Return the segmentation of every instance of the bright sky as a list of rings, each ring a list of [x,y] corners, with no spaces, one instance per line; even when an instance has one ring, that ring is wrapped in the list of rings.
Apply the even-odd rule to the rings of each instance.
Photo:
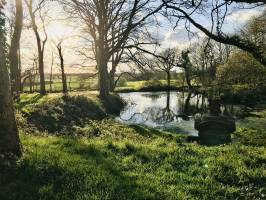
[[[47,46],[45,52],[45,72],[49,73],[50,69],[52,53],[54,54],[54,73],[59,73],[58,67],[59,61],[55,46],[60,40],[64,40],[63,44],[66,68],[66,73],[82,73],[90,71],[92,68],[87,68],[77,67],[77,64],[81,64],[83,61],[82,57],[77,52],[77,48],[85,44],[76,36],[80,34],[79,29],[63,19],[67,17],[61,10],[57,3],[53,2],[47,7],[49,18],[47,20],[46,29],[48,36]],[[151,27],[152,33],[158,37],[162,45],[161,48],[176,47],[180,49],[188,47],[191,41],[189,40],[187,32],[182,23],[174,30],[168,20],[159,15],[158,18],[162,25],[161,27]],[[23,69],[26,69],[32,67],[34,55],[37,55],[36,41],[32,30],[27,28],[27,24],[29,24],[29,20],[26,16],[26,24],[22,34],[21,49]],[[226,18],[224,29],[225,32],[233,32],[239,29],[243,25],[252,17],[258,15],[261,11],[261,9],[247,9],[243,10],[238,10]],[[201,16],[197,17],[197,19],[201,23],[205,21],[205,26],[209,26],[207,19]],[[94,66],[93,61],[83,64],[85,65]],[[204,37],[204,34],[198,33],[199,38]],[[43,32],[40,27],[41,35],[43,39]],[[195,38],[191,40],[194,42],[199,39]],[[16,0],[10,0],[9,4],[13,2]],[[195,28],[194,30],[198,32]]]

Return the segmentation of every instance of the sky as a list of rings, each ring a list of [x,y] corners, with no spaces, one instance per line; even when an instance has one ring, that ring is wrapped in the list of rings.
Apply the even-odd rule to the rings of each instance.
[[[95,67],[79,67],[82,65],[91,66],[95,66],[94,61],[88,61],[83,64],[83,57],[78,54],[78,49],[85,44],[76,36],[81,34],[80,30],[78,26],[79,23],[69,23],[69,20],[66,20],[68,14],[65,14],[57,3],[53,2],[48,4],[45,9],[47,12],[49,17],[46,18],[46,30],[48,35],[48,39],[45,51],[45,73],[49,73],[51,68],[52,54],[54,58],[54,62],[53,69],[54,73],[59,73],[59,61],[56,49],[56,44],[61,40],[63,40],[63,45],[66,69],[66,73],[85,73],[93,71]],[[204,37],[204,34],[192,27],[192,30],[197,33],[197,37],[190,39],[182,21],[174,30],[173,27],[174,21],[171,22],[167,19],[158,14],[157,18],[161,25],[160,27],[156,26],[151,26],[150,29],[153,35],[159,39],[161,49],[170,48],[176,48],[183,49],[189,47],[189,45],[199,40]],[[25,23],[21,39],[21,53],[23,70],[31,68],[33,64],[33,59],[37,54],[36,40],[33,33],[32,29],[27,26],[30,24],[26,8],[25,10]],[[262,12],[262,9],[236,9],[231,15],[227,16],[223,29],[225,33],[232,33],[239,30],[251,18],[258,15]],[[202,24],[209,28],[210,26],[210,22],[208,18],[196,14],[195,19]],[[7,7],[7,17],[10,13],[10,4]],[[43,38],[43,32],[40,27],[41,38]],[[16,0],[11,0],[7,3],[11,4]]]

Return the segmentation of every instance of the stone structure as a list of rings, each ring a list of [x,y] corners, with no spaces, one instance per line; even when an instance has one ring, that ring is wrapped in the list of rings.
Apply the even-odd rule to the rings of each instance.
[[[235,131],[235,121],[232,117],[226,116],[221,115],[219,101],[213,101],[211,102],[210,103],[210,111],[208,114],[198,115],[198,113],[195,117],[195,129],[199,131],[199,140],[201,144],[210,145],[216,145],[228,143],[231,141],[231,136],[230,134]]]

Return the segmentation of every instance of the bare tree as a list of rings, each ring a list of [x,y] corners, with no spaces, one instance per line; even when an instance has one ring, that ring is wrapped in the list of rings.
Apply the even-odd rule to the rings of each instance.
[[[50,73],[50,92],[52,92],[52,88],[53,76],[53,71],[54,59],[54,55],[52,51],[52,59],[51,57],[52,61],[51,59]]]
[[[64,62],[64,58],[62,46],[63,40],[61,40],[56,46],[58,51],[58,55],[60,60],[60,68],[61,72],[62,86],[63,90],[62,90],[65,95],[68,91],[67,86],[67,82],[65,72]]]
[[[171,71],[175,68],[177,67],[178,59],[177,49],[172,48],[169,48],[160,53],[160,56],[158,56],[153,60],[152,64],[155,68],[155,70],[158,69],[162,71],[166,74],[167,80],[167,85],[169,90],[171,86]]]
[[[93,48],[99,73],[99,83],[100,97],[105,98],[108,96],[110,87],[109,86],[108,67],[108,63],[114,54],[120,50],[127,41],[131,34],[148,20],[153,15],[159,11],[164,6],[156,4],[154,0],[136,0],[132,1],[126,0],[65,0],[67,1],[58,0],[63,4],[66,11],[74,16],[83,20],[84,24],[86,24],[86,29],[93,41]]]
[[[38,50],[38,60],[40,80],[40,94],[45,95],[46,93],[45,83],[44,66],[44,53],[45,45],[47,41],[48,37],[46,31],[44,21],[44,17],[42,11],[43,5],[44,7],[45,0],[38,0],[37,4],[33,3],[33,0],[25,0],[25,2],[28,8],[29,14],[30,15],[32,28],[34,32],[36,39]],[[42,22],[43,29],[44,31],[45,37],[42,41],[41,39],[37,24],[36,19],[36,17],[37,13],[38,13]]]
[[[18,93],[21,89],[21,71],[19,65],[19,55],[20,41],[23,24],[23,9],[22,0],[16,0],[16,10],[15,19],[14,30],[13,30],[11,42],[9,54],[10,65],[11,79],[11,84],[12,92],[14,92]]]
[[[224,1],[229,3],[233,2],[238,3],[243,3],[254,4],[258,4],[262,5],[266,3],[265,0],[224,0]]]
[[[202,41],[195,43],[189,48],[190,54],[189,58],[190,58],[191,63],[193,66],[193,77],[198,78],[199,82],[204,85],[208,85],[212,84],[212,82],[216,80],[216,72],[218,67],[225,64],[227,62],[233,48],[237,48],[232,46],[223,44],[212,40],[209,40],[209,38],[204,38]]]
[[[10,81],[7,67],[6,58],[6,42],[4,29],[5,23],[5,18],[2,11],[4,5],[4,1],[0,0],[0,83],[1,81],[0,88],[0,153],[13,153],[19,156],[22,154],[21,149],[20,142],[18,134],[18,130],[15,118],[11,93],[10,85]]]

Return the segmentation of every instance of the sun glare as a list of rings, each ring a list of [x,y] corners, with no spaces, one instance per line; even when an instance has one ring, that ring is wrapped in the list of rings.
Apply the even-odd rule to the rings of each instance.
[[[57,22],[55,22],[48,25],[46,32],[47,30],[47,33],[52,40],[66,39],[66,38],[71,36],[72,34],[73,36],[74,30],[74,29],[69,26],[68,26],[63,23]]]

